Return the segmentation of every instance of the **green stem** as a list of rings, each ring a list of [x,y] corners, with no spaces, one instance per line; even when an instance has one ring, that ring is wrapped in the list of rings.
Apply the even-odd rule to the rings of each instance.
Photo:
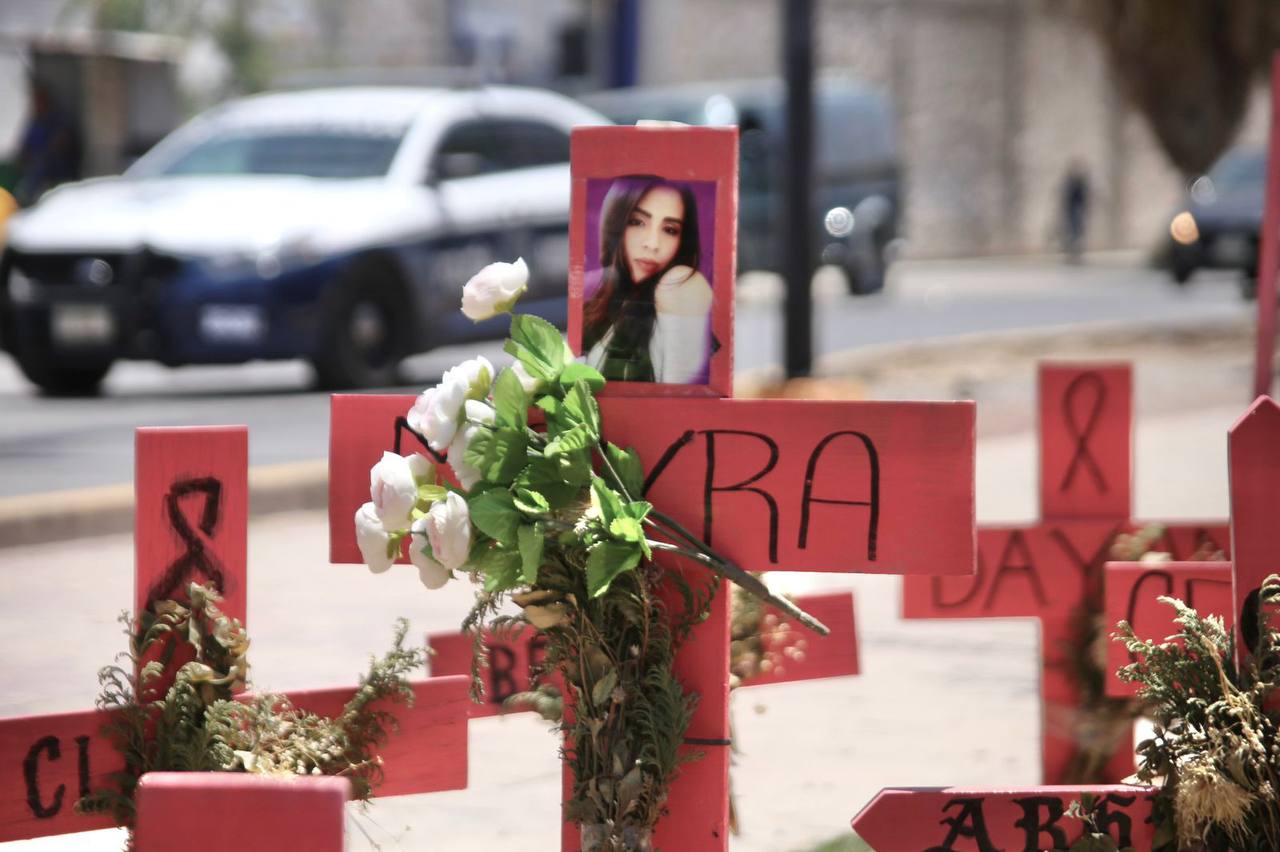
[[[700,550],[692,550],[665,542],[648,540],[649,546],[655,550],[678,554],[704,565],[716,573],[732,581],[745,590],[782,611],[816,633],[824,636],[829,634],[829,628],[788,600],[774,594],[760,579],[733,563],[717,555]]]

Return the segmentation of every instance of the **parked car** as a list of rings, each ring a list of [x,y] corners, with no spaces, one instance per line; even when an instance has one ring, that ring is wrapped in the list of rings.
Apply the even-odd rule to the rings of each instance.
[[[1246,296],[1251,296],[1256,284],[1259,243],[1264,204],[1266,177],[1266,158],[1264,150],[1234,149],[1225,154],[1208,173],[1194,180],[1170,222],[1167,252],[1169,270],[1177,284],[1185,284],[1198,268],[1239,269],[1242,273],[1242,287]]]
[[[901,171],[892,111],[884,94],[854,81],[837,77],[820,78],[815,84],[815,164],[813,249],[822,263],[838,265],[845,271],[851,294],[873,293],[882,289],[893,243],[897,237],[901,203]],[[784,197],[786,125],[785,90],[780,80],[699,83],[662,87],[614,90],[581,96],[582,101],[622,125],[642,119],[667,120],[700,125],[736,125],[740,127],[739,272],[755,270],[781,271],[784,264]]]
[[[234,363],[255,359],[309,358],[325,388],[391,385],[401,358],[435,346],[503,335],[501,321],[474,325],[458,311],[461,287],[470,275],[493,259],[528,258],[533,275],[524,307],[564,324],[569,206],[569,132],[574,125],[605,123],[600,114],[552,92],[512,87],[455,89],[374,87],[269,93],[213,107],[173,132],[120,176],[63,185],[11,219],[0,269],[0,341],[29,379],[52,394],[92,392],[117,358],[154,359],[168,365]]]

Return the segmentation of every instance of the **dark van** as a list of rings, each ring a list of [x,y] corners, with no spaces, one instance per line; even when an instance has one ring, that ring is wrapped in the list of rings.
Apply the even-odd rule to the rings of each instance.
[[[851,294],[869,294],[883,289],[891,242],[897,238],[901,198],[901,167],[897,150],[892,111],[884,94],[846,78],[821,78],[815,83],[815,182],[814,249],[820,263],[837,265],[845,271]],[[751,81],[694,83],[669,86],[611,90],[579,96],[580,100],[622,125],[644,119],[676,121],[698,125],[739,125],[740,133],[739,272],[754,270],[782,271],[786,122],[785,89],[780,79]]]

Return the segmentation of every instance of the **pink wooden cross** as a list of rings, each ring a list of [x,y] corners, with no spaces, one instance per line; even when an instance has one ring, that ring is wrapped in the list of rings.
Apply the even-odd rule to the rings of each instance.
[[[1041,625],[1042,778],[1049,783],[1065,781],[1075,753],[1074,718],[1081,699],[1067,650],[1079,642],[1075,615],[1083,608],[1096,613],[1102,606],[1103,568],[1117,534],[1142,526],[1131,519],[1132,412],[1132,373],[1128,364],[1044,364],[1039,370],[1040,523],[978,527],[978,570],[974,577],[905,577],[903,618],[1037,617]],[[1225,522],[1166,524],[1162,546],[1176,556],[1191,554],[1205,539],[1225,548],[1227,538]],[[1106,780],[1119,781],[1133,772],[1131,738],[1123,739],[1105,772]]]
[[[1152,842],[1152,804],[1155,788],[1114,785],[975,788],[885,788],[852,819],[852,826],[859,836],[878,852],[916,851],[945,852],[976,849],[985,852],[1000,850],[1066,850],[1081,835],[1084,826],[1065,813],[1072,804],[1088,794],[1097,801],[1093,812],[1098,829],[1108,833],[1121,849],[1150,850]]]
[[[247,611],[248,436],[245,427],[139,429],[136,435],[135,614],[159,599],[183,598],[189,582],[213,583],[223,594],[222,610],[245,623]],[[110,817],[74,814],[74,800],[105,784],[108,774],[123,769],[122,760],[101,732],[110,715],[97,710],[0,720],[0,811],[0,842],[111,827]],[[387,775],[379,795],[394,795],[464,788],[467,775],[467,679],[455,676],[414,682],[415,707],[397,705],[387,708],[396,715],[400,728],[381,753]],[[288,696],[299,708],[334,716],[351,694],[351,688],[298,691]],[[104,663],[110,660],[116,648],[104,651]]]
[[[636,447],[649,472],[647,498],[747,570],[850,571],[876,573],[965,573],[973,571],[973,405],[969,403],[914,403],[762,401],[697,398],[601,399],[603,421],[613,443]],[[705,756],[684,766],[672,790],[669,815],[660,823],[654,841],[659,848],[724,849],[728,841],[728,610],[722,589],[707,621],[696,629],[677,657],[677,675],[701,699],[686,738],[687,748]],[[413,396],[334,396],[331,416],[330,505],[331,562],[360,563],[351,520],[357,508],[367,500],[368,471],[385,450],[416,451],[418,442],[400,426]],[[565,849],[577,848],[576,832],[568,825],[561,839]]]

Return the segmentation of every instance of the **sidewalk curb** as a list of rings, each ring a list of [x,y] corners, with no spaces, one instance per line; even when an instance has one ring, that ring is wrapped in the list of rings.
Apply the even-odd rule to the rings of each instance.
[[[815,363],[814,378],[857,381],[883,370],[886,365],[927,368],[998,351],[1002,357],[1055,357],[1055,350],[1070,348],[1075,353],[1083,347],[1102,349],[1141,342],[1188,343],[1235,339],[1255,333],[1250,317],[1225,320],[1152,322],[1098,322],[1038,329],[965,335],[925,341],[865,346],[820,357]],[[0,498],[0,549],[133,531],[134,499],[132,483]],[[250,514],[256,516],[288,511],[327,509],[328,495],[328,464],[326,458],[292,463],[253,467],[249,470]],[[780,368],[763,368],[738,375],[734,381],[735,395],[743,397],[778,396],[784,385]]]
[[[134,490],[132,482],[91,488],[0,498],[0,549],[74,539],[132,532],[134,523]],[[325,509],[328,501],[328,465],[325,459],[255,467],[249,470],[249,512],[253,516],[287,511]]]

